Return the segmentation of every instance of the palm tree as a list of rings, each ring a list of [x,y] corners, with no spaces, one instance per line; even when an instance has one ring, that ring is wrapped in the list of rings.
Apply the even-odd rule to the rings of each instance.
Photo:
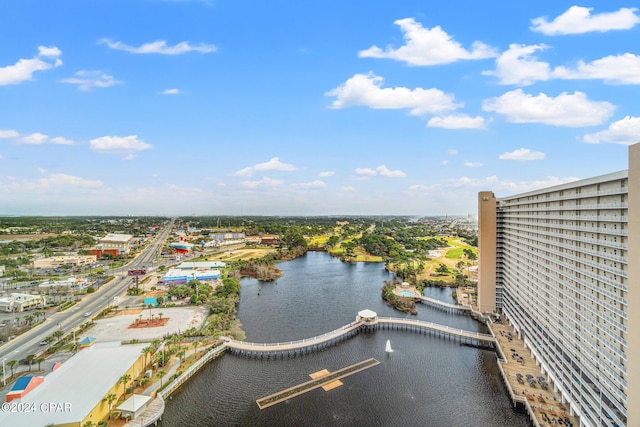
[[[17,363],[17,360],[13,359],[15,360],[11,360],[6,364],[10,367],[11,371],[11,376],[13,379],[14,373],[14,367]]]
[[[161,370],[158,371],[157,374],[159,376],[160,380],[160,388],[162,388],[163,378],[164,375],[166,375],[166,371],[161,369]]]
[[[125,374],[120,377],[119,382],[121,382],[123,385],[123,392],[125,399],[126,397],[126,385],[131,379],[131,375],[127,374]]]
[[[44,360],[45,362],[45,358],[41,357],[39,357],[35,359],[35,362],[38,363],[38,369],[40,372],[41,368],[41,364]]]
[[[84,427],[93,427],[96,425],[91,421],[90,420],[86,422],[81,426]]]
[[[148,366],[147,358],[150,354],[150,353],[154,351],[153,347],[152,346],[148,346],[142,349],[142,351],[145,357],[145,367]]]
[[[197,340],[193,342],[195,358],[197,359],[197,348],[199,343]]]
[[[116,399],[117,401],[117,396],[113,393],[109,393],[104,399],[103,397],[103,401],[107,401],[109,405],[109,411],[112,411],[112,404]]]
[[[29,364],[29,371],[31,371],[33,361],[36,357],[36,355],[34,354],[30,354],[25,357]]]

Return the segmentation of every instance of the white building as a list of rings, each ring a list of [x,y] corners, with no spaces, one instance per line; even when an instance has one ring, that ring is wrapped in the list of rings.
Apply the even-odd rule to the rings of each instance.
[[[124,234],[117,234],[111,233],[98,240],[98,245],[102,250],[102,251],[107,253],[118,250],[117,251],[119,255],[124,254],[128,254],[130,251],[130,243],[134,237],[132,235]]]
[[[12,293],[9,297],[0,298],[0,312],[22,312],[28,310],[45,308],[46,300],[44,296],[40,295],[36,295],[16,293]]]
[[[480,192],[479,197],[479,269],[478,306],[484,312],[502,311],[565,400],[584,426],[640,426],[640,253],[640,143],[629,147],[629,170],[618,172],[517,195],[496,199],[492,192]]]

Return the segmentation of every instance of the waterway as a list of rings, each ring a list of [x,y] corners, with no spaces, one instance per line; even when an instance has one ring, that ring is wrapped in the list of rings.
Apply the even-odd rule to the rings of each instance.
[[[228,354],[213,361],[168,401],[163,420],[164,426],[225,426],[229,425],[302,426],[505,426],[522,427],[530,426],[527,416],[514,411],[500,377],[494,352],[461,345],[456,341],[410,332],[380,330],[374,333],[364,333],[319,353],[301,357],[272,360],[246,359]],[[344,263],[324,253],[311,252],[303,257],[278,265],[285,275],[275,282],[263,283],[250,279],[242,279],[238,314],[249,342],[277,342],[295,340],[322,334],[354,321],[358,311],[366,308],[376,311],[379,316],[410,317],[472,331],[486,332],[484,326],[463,315],[452,314],[421,304],[417,306],[418,316],[411,316],[394,310],[383,302],[379,293],[384,280],[394,278],[381,264]],[[325,369],[334,371],[370,358],[374,358],[382,363],[343,379],[344,385],[327,392],[317,389],[261,411],[256,403],[258,399],[309,380],[309,374]],[[451,290],[447,288],[427,288],[425,295],[452,303]],[[391,340],[393,353],[385,353],[385,342]]]

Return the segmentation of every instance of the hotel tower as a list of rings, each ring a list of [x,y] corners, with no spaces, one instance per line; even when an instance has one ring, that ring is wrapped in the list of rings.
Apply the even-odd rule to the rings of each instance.
[[[628,170],[617,172],[498,199],[489,191],[479,193],[479,270],[478,303],[481,312],[501,312],[514,328],[542,369],[550,378],[583,426],[640,426],[640,143],[629,147]]]

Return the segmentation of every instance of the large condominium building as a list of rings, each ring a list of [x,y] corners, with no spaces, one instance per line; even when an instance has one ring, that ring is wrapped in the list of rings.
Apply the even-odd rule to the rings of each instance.
[[[501,311],[513,326],[566,401],[584,426],[640,426],[640,143],[629,147],[629,166],[627,170],[503,198],[496,198],[492,192],[479,192],[479,274],[478,303],[481,310],[487,312]]]

